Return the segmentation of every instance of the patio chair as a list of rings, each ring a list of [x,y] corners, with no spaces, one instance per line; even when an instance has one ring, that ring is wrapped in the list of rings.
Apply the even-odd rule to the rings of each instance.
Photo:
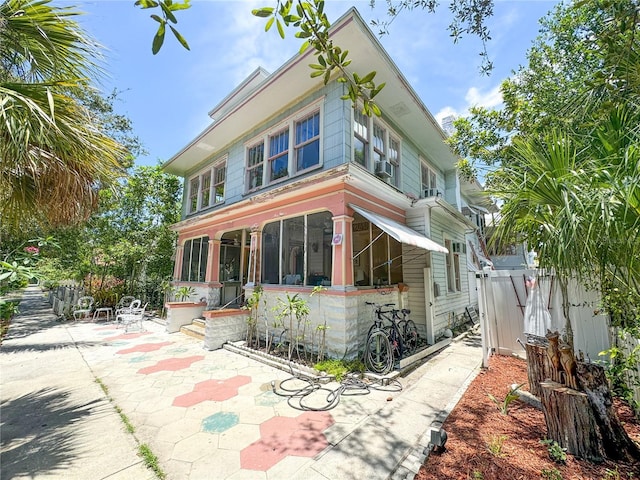
[[[130,326],[136,324],[138,325],[140,331],[144,331],[143,321],[145,316],[145,312],[148,305],[148,302],[141,308],[131,308],[130,312],[121,314],[120,318],[125,328],[125,332],[128,332]]]
[[[137,309],[139,309],[141,304],[141,300],[129,297],[133,299],[127,304],[116,309],[115,314],[115,323],[122,322],[125,315],[133,313]]]
[[[78,299],[77,303],[73,306],[72,313],[75,322],[80,318],[88,318],[92,311],[94,303],[94,298],[91,296],[83,296]]]

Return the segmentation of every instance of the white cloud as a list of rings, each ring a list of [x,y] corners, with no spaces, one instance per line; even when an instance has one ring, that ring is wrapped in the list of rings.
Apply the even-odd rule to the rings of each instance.
[[[491,108],[499,106],[503,101],[500,89],[500,85],[498,84],[490,90],[486,92],[481,92],[477,87],[471,87],[467,92],[465,96],[465,100],[467,103],[467,108],[475,106]]]

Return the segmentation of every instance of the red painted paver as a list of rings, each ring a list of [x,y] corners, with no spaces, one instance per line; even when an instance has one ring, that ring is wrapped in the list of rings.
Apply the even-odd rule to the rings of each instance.
[[[265,471],[272,467],[287,456],[313,457],[323,451],[328,446],[328,442],[323,432],[334,423],[333,417],[327,412],[306,412],[295,418],[283,417],[273,417],[260,425],[261,438],[244,449],[240,452],[241,468],[251,470]]]
[[[237,395],[239,387],[249,383],[252,379],[247,376],[236,376],[226,380],[213,379],[197,383],[194,387],[193,391],[176,397],[173,402],[173,406],[188,407],[192,406],[207,400],[220,401],[224,401]]]
[[[134,339],[142,336],[151,334],[151,332],[139,332],[137,333],[125,333],[118,335],[104,338],[103,341],[109,341],[125,339]]]
[[[162,360],[151,366],[141,369],[136,373],[149,374],[161,371],[175,371],[187,368],[196,362],[204,359],[204,356],[200,355],[181,358],[171,358]]]
[[[149,352],[158,350],[163,347],[171,344],[174,342],[170,342],[166,342],[156,343],[148,343],[142,344],[126,349],[121,350],[116,352],[118,354],[125,354],[137,352]]]

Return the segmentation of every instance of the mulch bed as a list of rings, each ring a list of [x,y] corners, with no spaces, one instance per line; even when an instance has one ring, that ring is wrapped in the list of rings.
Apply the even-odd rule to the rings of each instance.
[[[490,359],[489,368],[478,375],[451,413],[443,426],[448,435],[445,452],[438,454],[432,453],[413,480],[442,479],[527,480],[540,479],[566,480],[603,479],[610,480],[640,478],[640,463],[630,464],[608,462],[594,464],[568,456],[565,464],[555,463],[549,456],[548,447],[539,442],[546,437],[546,427],[543,412],[519,400],[509,404],[508,415],[501,414],[496,405],[487,395],[491,394],[499,400],[503,400],[512,384],[527,383],[526,361],[513,357],[495,356]],[[640,423],[628,405],[615,399],[615,406],[626,431],[633,440],[640,444]],[[493,446],[494,454],[489,450]]]

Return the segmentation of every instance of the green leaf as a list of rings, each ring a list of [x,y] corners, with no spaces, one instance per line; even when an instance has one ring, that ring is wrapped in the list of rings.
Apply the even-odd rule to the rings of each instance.
[[[154,55],[158,53],[163,45],[165,33],[165,24],[164,22],[159,25],[158,30],[153,40],[152,47],[152,52]]]
[[[317,70],[312,72],[311,71],[310,77],[313,78],[318,77],[324,74],[325,73],[322,69],[322,71]]]
[[[362,84],[367,83],[372,81],[376,75],[376,73],[377,72],[374,71],[370,72],[357,83]]]
[[[262,7],[264,8],[256,9],[252,10],[252,15],[259,17],[264,18],[271,16],[275,8],[271,7]]]
[[[166,2],[169,7],[171,11],[184,10],[189,9],[191,5],[190,4],[190,0],[186,0],[183,2],[171,3],[170,6],[168,1]]]
[[[301,54],[305,52],[308,48],[310,45],[309,41],[305,41],[301,46],[299,52]]]
[[[158,3],[156,1],[152,0],[139,0],[135,2],[135,6],[139,6],[143,9],[154,8],[158,7]]]
[[[160,24],[161,22],[161,24],[165,22],[166,21],[159,16],[155,14],[153,14],[149,16]]]
[[[177,23],[177,19],[176,18],[171,11],[164,2],[160,1],[160,6],[168,20],[175,24]]]
[[[276,23],[278,32],[281,38],[284,39],[285,37],[284,27],[283,27],[282,23],[278,18]]]
[[[267,22],[266,21],[265,28],[265,32],[269,31],[273,24],[275,20],[275,17],[271,16]]]
[[[309,67],[315,70],[322,70],[324,73],[324,71],[326,68],[327,67],[322,65],[316,64],[309,64]]]
[[[170,28],[176,38],[184,48],[190,51],[190,48],[186,40],[173,26],[169,25]]]

